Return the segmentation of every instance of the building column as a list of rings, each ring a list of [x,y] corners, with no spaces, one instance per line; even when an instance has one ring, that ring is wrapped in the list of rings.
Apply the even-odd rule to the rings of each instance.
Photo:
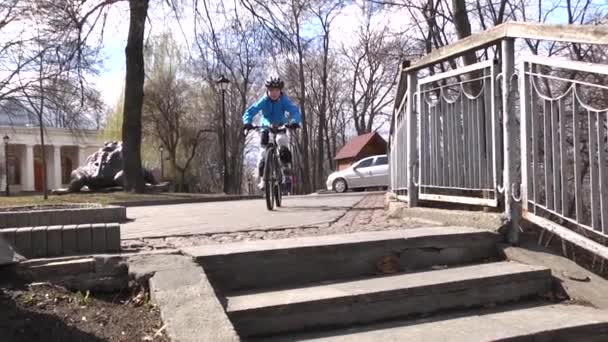
[[[34,145],[25,145],[25,158],[21,159],[21,164],[22,180],[21,178],[22,186],[22,191],[35,191],[34,166]]]
[[[0,192],[1,192],[5,191],[6,187],[5,188],[6,181],[6,177],[8,170],[8,166],[6,163],[5,151],[5,147],[2,143],[2,145],[0,148],[0,165],[1,169],[0,174],[1,175],[0,180]]]
[[[44,154],[45,158],[46,158],[45,163],[46,161],[46,184],[47,190],[51,190],[52,189],[54,184],[53,165],[53,146],[51,145],[45,145],[44,149],[39,145]]]
[[[78,153],[77,151],[78,157],[78,161],[77,159],[78,165],[77,165],[72,168],[76,169],[79,167],[84,165],[88,156],[86,154],[86,148],[83,146],[79,146],[77,147]]]
[[[51,174],[52,176],[51,185],[50,189],[58,189],[62,187],[61,177],[62,173],[61,166],[61,147],[54,144],[52,152],[52,170]]]

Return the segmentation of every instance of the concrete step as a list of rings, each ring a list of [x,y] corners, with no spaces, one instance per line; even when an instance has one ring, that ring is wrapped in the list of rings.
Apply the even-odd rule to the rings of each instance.
[[[386,260],[395,264],[388,267],[400,271],[410,271],[424,269],[434,265],[459,265],[478,262],[498,257],[496,245],[503,240],[501,236],[492,232],[477,229],[461,227],[434,227],[405,230],[364,232],[346,234],[214,245],[200,246],[182,249],[185,253],[194,257],[204,268],[214,286],[224,292],[258,289],[285,286],[296,286],[324,281],[346,279],[376,275],[380,272],[378,264]]]
[[[434,341],[453,342],[476,342],[499,341],[520,342],[563,341],[600,342],[608,341],[608,312],[585,306],[560,304],[554,305],[541,304],[537,306],[510,305],[495,309],[480,309],[437,317],[414,320],[401,320],[337,330],[276,337],[266,341],[278,342],[285,341],[316,341],[333,342],[346,341],[369,342]]]
[[[551,281],[550,269],[511,262],[498,262],[478,265],[451,268],[439,270],[380,277],[283,290],[235,295],[227,297],[226,311],[241,336],[260,336],[297,331],[321,329],[331,327],[367,323],[400,317],[428,314],[443,310],[480,306],[489,304],[510,302],[544,293],[550,289]]]

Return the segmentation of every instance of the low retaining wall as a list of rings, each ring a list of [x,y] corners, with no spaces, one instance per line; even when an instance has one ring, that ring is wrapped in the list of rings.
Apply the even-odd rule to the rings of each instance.
[[[120,231],[120,226],[117,222],[108,224],[95,224],[44,226],[17,228],[11,228],[0,230],[0,236],[7,242],[14,247],[17,252],[27,258],[37,258],[67,256],[82,254],[115,253],[119,253],[121,248]]]
[[[105,223],[122,222],[126,221],[126,208],[119,206],[101,206],[97,207],[80,207],[56,209],[40,210],[10,211],[0,212],[0,229],[10,228],[62,225],[75,225],[95,223]]]

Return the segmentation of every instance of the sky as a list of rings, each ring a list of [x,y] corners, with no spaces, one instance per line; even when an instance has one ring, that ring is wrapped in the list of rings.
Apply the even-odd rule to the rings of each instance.
[[[125,55],[124,50],[126,46],[126,40],[128,32],[128,3],[119,2],[110,9],[109,19],[106,25],[103,41],[102,56],[103,64],[99,75],[92,80],[99,91],[100,89],[103,99],[110,107],[115,105],[122,91],[125,72]]]
[[[127,2],[118,2],[111,7],[109,11],[108,19],[102,39],[102,57],[103,63],[99,75],[91,80],[101,92],[103,100],[112,108],[117,102],[124,86],[125,68],[125,49],[128,35],[129,17],[129,10]],[[172,23],[165,7],[152,4],[149,13],[150,20],[146,22],[147,36],[160,33]]]

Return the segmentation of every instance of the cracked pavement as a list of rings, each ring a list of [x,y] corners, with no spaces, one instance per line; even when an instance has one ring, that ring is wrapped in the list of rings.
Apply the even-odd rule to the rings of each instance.
[[[246,201],[232,202],[212,208],[205,208],[201,205],[185,205],[178,208],[149,208],[135,212],[136,221],[123,226],[123,250],[146,250],[175,249],[191,246],[260,240],[349,233],[353,232],[404,229],[442,225],[426,219],[411,219],[407,221],[389,218],[384,208],[384,193],[369,193],[364,194],[296,196],[288,198],[285,202],[285,207],[275,212],[267,212],[262,201]],[[184,223],[206,214],[215,214],[230,218],[220,226],[210,226],[205,223],[192,226],[189,230],[181,227]],[[186,211],[192,211],[193,216],[183,220],[175,216]],[[182,221],[168,228],[162,228],[171,224],[171,218]],[[248,219],[251,215],[263,216],[261,220]],[[253,214],[249,213],[245,210],[253,210]],[[132,216],[131,208],[127,215]],[[247,213],[246,218],[242,217],[243,213]],[[256,205],[255,209],[250,209],[252,205]],[[231,222],[234,226],[228,227]]]

